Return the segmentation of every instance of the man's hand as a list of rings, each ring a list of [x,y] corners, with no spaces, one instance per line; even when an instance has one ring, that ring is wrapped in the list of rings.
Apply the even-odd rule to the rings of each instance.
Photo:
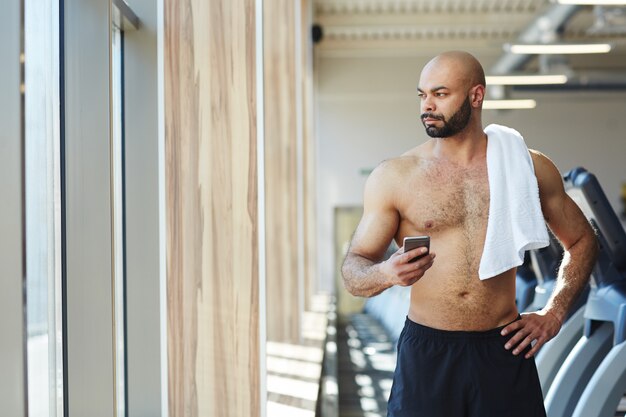
[[[551,312],[543,310],[532,313],[525,313],[521,315],[521,319],[515,321],[504,328],[500,333],[504,336],[512,333],[516,333],[505,343],[505,348],[508,350],[512,349],[512,354],[517,355],[522,352],[534,341],[536,342],[524,357],[527,359],[531,357],[547,342],[558,334],[562,325],[561,321]]]
[[[424,255],[428,249],[424,247],[417,248],[405,253],[403,246],[388,259],[380,265],[380,272],[384,274],[392,285],[409,286],[413,284],[420,279],[429,268],[433,265],[435,254],[431,252],[420,259],[411,263],[409,261],[417,256]]]

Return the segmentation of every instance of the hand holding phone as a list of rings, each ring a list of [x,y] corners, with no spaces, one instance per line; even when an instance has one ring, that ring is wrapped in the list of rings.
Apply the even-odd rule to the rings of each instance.
[[[427,252],[413,258],[408,262],[410,263],[414,262],[420,259],[425,256],[429,253],[430,243],[430,236],[417,236],[413,237],[405,237],[403,241],[404,253],[408,252],[411,250],[421,247],[427,247]]]

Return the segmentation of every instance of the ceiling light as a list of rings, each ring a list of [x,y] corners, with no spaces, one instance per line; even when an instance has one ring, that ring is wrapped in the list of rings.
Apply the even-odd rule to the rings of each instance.
[[[536,101],[531,99],[520,99],[516,100],[510,99],[505,100],[485,100],[483,103],[483,109],[491,110],[496,109],[532,109],[536,107]]]
[[[573,5],[626,5],[626,1],[622,0],[556,0],[556,3],[560,4]]]
[[[525,75],[520,74],[516,75],[494,75],[486,76],[486,85],[534,85],[557,84],[565,84],[568,79],[566,75],[562,74],[551,74],[553,75],[545,74],[527,74]]]
[[[505,50],[515,54],[580,54],[603,53],[607,53],[612,49],[612,45],[607,43],[599,43],[597,44],[509,44],[505,45]]]

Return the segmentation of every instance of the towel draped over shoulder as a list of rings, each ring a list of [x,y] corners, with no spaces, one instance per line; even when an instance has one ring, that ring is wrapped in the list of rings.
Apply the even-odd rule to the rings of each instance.
[[[490,204],[485,244],[479,268],[479,278],[483,280],[496,276],[523,263],[525,251],[549,246],[549,238],[540,203],[538,185],[531,156],[522,136],[515,130],[501,125],[491,124],[484,129],[488,137],[487,150],[487,164],[490,193]]]

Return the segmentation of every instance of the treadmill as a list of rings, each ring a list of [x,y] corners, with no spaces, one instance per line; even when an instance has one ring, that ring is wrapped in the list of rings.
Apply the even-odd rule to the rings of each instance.
[[[544,399],[557,373],[568,355],[582,335],[584,322],[583,316],[585,303],[589,293],[588,285],[572,306],[561,329],[556,337],[552,339],[543,346],[535,356],[536,364]],[[563,255],[563,248],[553,234],[549,232],[550,242],[548,247],[536,250],[530,251],[530,255],[537,278],[538,283],[536,287],[533,303],[525,311],[536,311],[541,309],[545,306],[555,287],[559,268]]]
[[[585,417],[613,415],[626,388],[626,350],[624,342],[626,335],[626,233],[610,205],[595,176],[582,168],[576,168],[568,173],[565,178],[566,189],[571,198],[576,202],[597,231],[600,248],[598,259],[591,276],[590,291],[584,311],[584,333],[565,360],[548,391],[545,400],[546,411],[549,417]]]
[[[601,326],[610,326],[612,331],[609,348],[609,352],[605,355],[582,392],[572,415],[578,417],[596,417],[614,415],[620,400],[626,391],[626,233],[615,213],[612,209],[595,176],[582,169],[572,172],[570,193],[588,218],[598,230],[598,236],[601,247],[598,260],[593,272],[591,284],[592,288],[585,311],[585,335],[591,334]]]

